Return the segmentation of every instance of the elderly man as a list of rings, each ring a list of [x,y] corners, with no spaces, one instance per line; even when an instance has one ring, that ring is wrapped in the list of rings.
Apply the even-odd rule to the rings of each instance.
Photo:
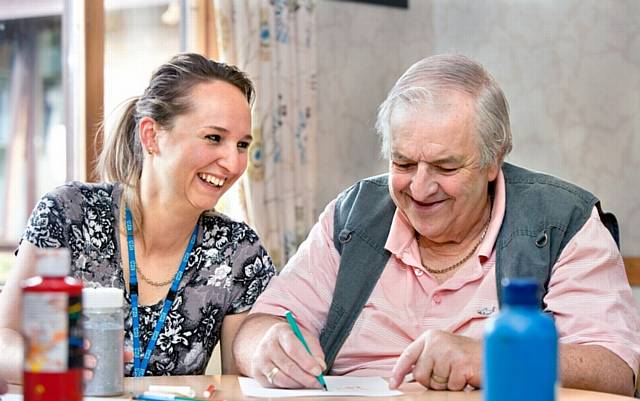
[[[482,333],[486,318],[497,312],[501,300],[496,285],[504,277],[535,277],[542,287],[541,305],[554,316],[560,339],[560,370],[562,386],[632,395],[640,357],[640,323],[617,245],[603,220],[617,237],[615,219],[601,212],[599,201],[588,192],[556,178],[502,163],[512,144],[507,103],[502,90],[480,65],[462,56],[435,56],[418,61],[399,79],[380,108],[377,126],[389,164],[388,174],[359,181],[327,206],[305,241],[277,279],[260,298],[236,338],[233,351],[241,371],[269,387],[319,387],[315,376],[323,371],[338,375],[378,375],[389,377],[392,389],[398,386],[409,371],[424,386],[438,390],[459,390],[482,385]],[[315,358],[307,353],[282,317],[288,309],[296,316]]]

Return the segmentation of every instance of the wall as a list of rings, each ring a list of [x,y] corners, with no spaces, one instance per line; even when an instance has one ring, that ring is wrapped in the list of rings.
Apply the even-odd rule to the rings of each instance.
[[[344,188],[352,184],[355,179],[386,171],[386,162],[379,157],[379,145],[374,129],[376,108],[384,99],[387,92],[404,69],[423,55],[433,52],[428,40],[433,36],[432,25],[423,23],[424,15],[431,15],[430,2],[422,1],[416,11],[410,10],[345,2],[320,0],[317,4],[318,116],[318,171],[316,207],[321,211],[325,204]],[[332,166],[328,170],[322,166]]]
[[[483,63],[502,86],[510,102],[515,147],[508,161],[559,176],[587,188],[601,198],[605,209],[615,212],[621,224],[622,250],[626,256],[640,256],[640,123],[640,23],[640,2],[629,0],[606,2],[595,0],[549,0],[495,1],[490,4],[471,0],[412,0],[408,10],[345,2],[318,1],[318,58],[319,168],[317,206],[319,210],[341,190],[358,178],[385,171],[386,163],[377,157],[378,142],[373,130],[376,109],[393,83],[410,64],[422,57],[438,53],[453,52],[465,54]],[[321,166],[337,166],[330,170]]]

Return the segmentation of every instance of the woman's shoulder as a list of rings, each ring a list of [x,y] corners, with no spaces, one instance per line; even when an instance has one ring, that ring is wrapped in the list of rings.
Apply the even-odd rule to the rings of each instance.
[[[51,191],[45,194],[43,198],[51,198],[65,202],[71,202],[75,203],[81,201],[87,201],[92,202],[108,199],[112,199],[114,190],[116,188],[116,184],[104,182],[102,183],[89,183],[77,181],[70,181],[55,188]]]
[[[87,183],[76,181],[71,181],[57,187],[43,195],[34,210],[35,213],[42,214],[61,214],[71,219],[77,219],[84,215],[86,210],[91,209],[101,214],[106,210],[110,210],[114,203],[114,190],[117,186],[110,183]]]
[[[72,241],[77,240],[79,248],[83,247],[86,233],[78,228],[90,220],[109,220],[113,204],[111,196],[114,184],[97,184],[72,181],[59,186],[43,196],[32,212],[25,231],[24,238],[40,247],[54,247],[63,246],[73,248]],[[98,243],[97,234],[92,233],[92,246]],[[102,232],[107,232],[106,228],[101,227]]]
[[[206,247],[218,247],[222,244],[231,243],[240,243],[247,242],[252,244],[260,241],[254,229],[244,222],[235,220],[228,216],[218,212],[208,212],[202,215],[200,222],[203,232],[203,245]]]

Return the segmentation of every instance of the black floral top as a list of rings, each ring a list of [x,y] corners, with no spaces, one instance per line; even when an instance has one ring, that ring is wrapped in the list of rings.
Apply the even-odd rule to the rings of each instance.
[[[207,213],[200,217],[198,238],[192,250],[174,302],[163,327],[149,362],[146,375],[194,375],[203,374],[213,350],[218,341],[224,315],[246,312],[276,273],[271,260],[254,231],[244,223],[236,222],[219,213]],[[112,287],[125,289],[125,347],[133,349],[130,297],[125,288],[118,235],[119,202],[122,191],[118,184],[90,184],[73,182],[62,186],[44,196],[32,212],[23,239],[39,247],[69,247],[72,257],[72,275],[82,280],[87,287]],[[141,354],[145,350],[161,311],[163,300],[156,305],[139,307]],[[127,363],[124,370],[127,375],[132,375],[133,363]]]

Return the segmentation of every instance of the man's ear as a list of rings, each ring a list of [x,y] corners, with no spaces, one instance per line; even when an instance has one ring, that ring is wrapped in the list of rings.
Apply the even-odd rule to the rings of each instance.
[[[158,153],[157,130],[157,124],[155,120],[149,117],[143,117],[139,123],[138,133],[143,150],[148,154],[151,155]]]
[[[497,162],[495,163],[490,164],[492,165],[487,166],[487,174],[488,182],[493,182],[497,177],[500,170],[500,165],[502,164]]]

